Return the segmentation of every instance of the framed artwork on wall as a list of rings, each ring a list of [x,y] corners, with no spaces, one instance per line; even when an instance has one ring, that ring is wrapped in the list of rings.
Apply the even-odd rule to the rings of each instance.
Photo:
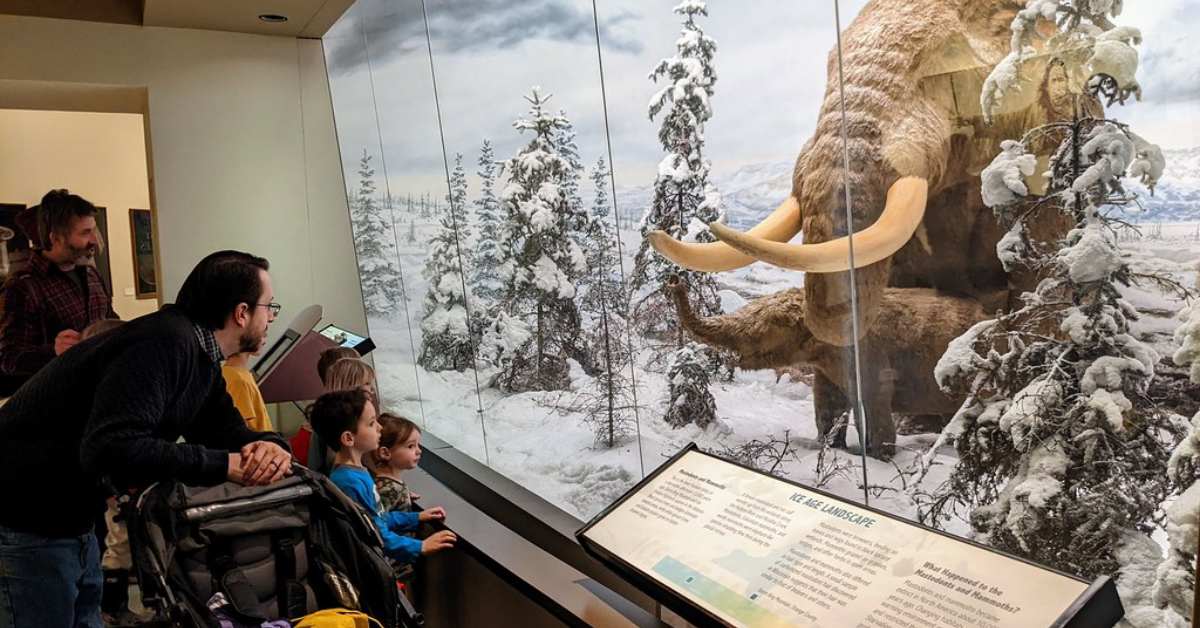
[[[155,272],[155,249],[152,212],[146,209],[131,209],[129,211],[129,218],[133,259],[135,294],[137,299],[153,299],[158,297],[157,279]]]
[[[101,277],[108,294],[112,296],[113,290],[110,255],[108,225],[106,207],[97,207],[96,221],[101,245],[95,257],[95,266]]]
[[[0,259],[0,279],[22,268],[28,258],[30,247],[29,237],[18,224],[17,217],[27,207],[23,204],[0,203],[0,245],[3,249]]]

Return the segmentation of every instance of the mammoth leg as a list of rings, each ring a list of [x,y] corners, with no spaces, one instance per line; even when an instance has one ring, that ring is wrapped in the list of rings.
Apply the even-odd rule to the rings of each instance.
[[[816,425],[818,432],[818,438],[823,440],[829,437],[829,443],[831,447],[846,448],[846,427],[844,423],[835,433],[830,434],[840,417],[849,411],[850,407],[846,396],[840,387],[820,371],[814,373],[813,392]]]
[[[860,357],[862,361],[862,385],[861,398],[866,424],[866,443],[868,455],[883,460],[889,460],[895,452],[896,432],[892,416],[892,399],[894,394],[896,374],[890,366],[887,355],[877,348],[872,346],[867,338],[860,345]]]
[[[864,442],[867,454],[881,460],[889,460],[895,450],[896,432],[892,417],[892,398],[895,393],[895,382],[898,375],[889,363],[887,355],[871,343],[868,338],[859,342],[859,358],[863,360],[862,374],[863,390],[856,390],[857,379],[854,375],[854,349],[850,347],[839,347],[834,350],[840,352],[841,367],[835,372],[845,384],[847,404],[851,409],[850,417]],[[860,400],[866,426],[862,431],[858,429],[858,413],[854,407],[855,400]]]

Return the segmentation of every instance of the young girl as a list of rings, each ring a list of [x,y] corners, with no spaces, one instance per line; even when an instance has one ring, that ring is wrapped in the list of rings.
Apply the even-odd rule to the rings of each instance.
[[[374,370],[367,362],[355,357],[348,357],[335,360],[328,368],[324,376],[325,393],[359,389],[366,391],[374,406],[378,406],[378,398],[376,394]],[[319,434],[314,434],[309,443],[308,458],[310,468],[327,475],[331,471],[333,453],[320,438]]]
[[[324,382],[326,392],[359,389],[365,390],[375,403],[377,399],[375,377],[375,373],[372,367],[360,358],[342,358],[333,363],[327,371]]]
[[[421,431],[411,420],[388,413],[383,413],[378,418],[381,428],[381,435],[378,448],[372,453],[371,460],[380,497],[380,505],[386,511],[410,511],[414,499],[419,499],[418,495],[413,494],[401,478],[403,472],[416,468],[421,455],[420,445]]]
[[[368,461],[374,476],[379,497],[380,508],[386,512],[411,512],[413,500],[419,499],[419,495],[412,493],[401,478],[401,474],[416,467],[421,455],[420,445],[421,431],[411,420],[386,412],[378,417],[381,433],[378,446],[370,455]],[[393,566],[397,580],[404,587],[413,578],[412,565],[394,562]]]

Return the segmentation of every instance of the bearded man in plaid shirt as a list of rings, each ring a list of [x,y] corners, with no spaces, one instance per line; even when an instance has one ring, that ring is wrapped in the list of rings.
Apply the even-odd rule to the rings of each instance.
[[[62,352],[79,342],[81,331],[97,319],[118,318],[111,305],[111,297],[92,261],[100,245],[95,216],[98,211],[92,203],[65,190],[52,190],[43,197],[40,206],[33,208],[35,232],[28,234],[40,250],[33,252],[27,266],[10,276],[3,286],[2,314],[0,318],[0,373],[6,376],[9,393]]]

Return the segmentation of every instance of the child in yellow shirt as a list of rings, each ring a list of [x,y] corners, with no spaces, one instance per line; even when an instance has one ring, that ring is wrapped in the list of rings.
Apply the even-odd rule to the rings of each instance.
[[[247,352],[233,354],[225,359],[222,370],[228,392],[251,430],[262,432],[274,430],[269,414],[253,375],[249,369],[249,360],[252,354]]]

